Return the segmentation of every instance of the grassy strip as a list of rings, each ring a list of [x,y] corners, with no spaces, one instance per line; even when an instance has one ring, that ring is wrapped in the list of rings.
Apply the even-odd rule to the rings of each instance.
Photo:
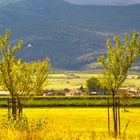
[[[101,99],[106,99],[109,97],[105,95],[95,95],[93,96],[35,96],[34,95],[33,100],[45,100],[49,99],[48,100],[57,99],[61,99],[74,100],[72,99],[78,100],[89,99],[87,100]],[[140,96],[130,96],[129,99],[132,100],[137,99],[135,100],[140,100]],[[9,100],[7,99],[11,97],[7,96],[0,96],[0,100]],[[110,95],[110,100],[112,98]],[[124,97],[120,97],[120,99],[122,98]]]
[[[101,96],[85,97],[77,97],[79,96],[75,97],[58,97],[55,96],[51,97],[35,97],[28,102],[29,103],[24,106],[29,107],[47,107],[64,106],[84,106],[82,107],[91,106],[106,106],[107,104],[107,96]],[[121,106],[140,106],[140,97],[130,97],[128,101],[126,102],[125,103],[123,98],[119,99],[121,100],[120,103]],[[7,107],[7,105],[8,97],[4,96],[6,97],[0,97],[0,107]],[[110,104],[112,104],[111,102]]]

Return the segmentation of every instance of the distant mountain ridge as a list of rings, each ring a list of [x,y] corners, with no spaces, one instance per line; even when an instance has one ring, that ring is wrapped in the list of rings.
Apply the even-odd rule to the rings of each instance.
[[[0,31],[3,32],[6,28],[10,28],[12,31],[11,38],[12,36],[12,43],[16,43],[18,39],[23,38],[24,40],[24,46],[22,50],[18,56],[23,58],[24,60],[29,61],[40,59],[41,60],[47,56],[51,58],[53,68],[73,70],[86,69],[93,67],[98,67],[96,61],[99,56],[105,53],[105,40],[108,38],[112,38],[114,34],[122,35],[126,32],[131,33],[134,31],[140,31],[140,5],[124,6],[92,6],[76,5],[60,0],[20,0],[13,3],[6,4],[0,7]]]
[[[0,7],[13,3],[15,3],[19,1],[22,1],[20,0],[0,0]]]
[[[93,5],[114,5],[123,6],[130,5],[139,4],[140,2],[140,0],[64,0],[65,1],[75,4],[90,5],[88,4]],[[15,3],[19,1],[24,1],[22,0],[0,0],[0,4],[1,6],[6,5],[10,3]],[[62,0],[60,0],[62,1],[64,1]]]
[[[131,5],[135,4],[139,4],[140,2],[140,0],[64,0],[75,4],[88,5],[114,5],[117,6],[115,5],[122,6]]]

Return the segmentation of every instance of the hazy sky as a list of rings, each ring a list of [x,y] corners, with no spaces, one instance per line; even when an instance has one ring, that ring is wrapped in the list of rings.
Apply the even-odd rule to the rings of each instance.
[[[76,4],[91,4],[106,5],[124,5],[133,4],[140,3],[140,0],[65,0]]]

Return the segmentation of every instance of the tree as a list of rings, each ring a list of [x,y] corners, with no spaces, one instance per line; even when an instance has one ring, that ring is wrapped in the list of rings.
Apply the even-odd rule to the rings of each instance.
[[[4,37],[3,38],[0,34],[0,50],[1,54],[0,69],[0,83],[1,87],[9,92],[11,96],[12,110],[12,115],[16,120],[17,112],[17,107],[18,105],[19,115],[20,116],[22,112],[22,107],[24,103],[28,100],[34,95],[38,92],[42,90],[43,87],[46,82],[47,76],[48,78],[49,60],[47,59],[43,60],[45,61],[40,61],[28,63],[16,58],[16,52],[21,49],[23,42],[21,39],[18,44],[13,47],[10,45],[9,44],[9,32],[6,32]]]
[[[25,62],[23,63],[20,59],[16,65],[13,65],[13,70],[12,68],[13,74],[14,88],[14,92],[16,96],[18,106],[19,110],[19,117],[21,113],[22,115],[22,105],[26,103],[32,96],[37,95],[43,91],[43,88],[46,84],[46,80],[48,77],[49,60],[47,59],[46,59],[43,61],[32,62],[30,63]]]
[[[119,107],[116,105],[118,105],[117,98],[115,98],[116,94],[118,90],[126,79],[128,74],[128,72],[132,65],[136,60],[140,53],[140,46],[139,35],[138,33],[134,33],[131,39],[129,39],[128,35],[125,35],[124,37],[124,41],[122,44],[121,42],[119,38],[120,37],[114,36],[115,44],[114,46],[108,38],[107,43],[108,50],[107,52],[107,56],[106,60],[104,56],[99,58],[98,60],[102,65],[103,69],[101,79],[100,81],[101,85],[107,88],[112,96],[113,108],[113,120],[115,137],[117,137],[118,133],[118,128],[120,131],[120,118]]]
[[[107,91],[105,89],[101,87],[99,80],[95,77],[93,77],[89,78],[86,82],[86,88],[88,92],[100,92],[104,93]]]

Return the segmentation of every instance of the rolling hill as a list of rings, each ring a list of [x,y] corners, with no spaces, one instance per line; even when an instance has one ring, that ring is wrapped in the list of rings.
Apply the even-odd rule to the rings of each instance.
[[[78,70],[81,69],[88,69],[88,67],[95,67],[97,58],[101,55],[105,53],[105,42],[106,38],[112,38],[113,34],[122,35],[126,32],[131,33],[134,31],[140,31],[140,5],[122,6],[110,6],[80,5],[76,5],[60,0],[15,0],[14,3],[10,3],[4,4],[0,6],[0,30],[3,34],[6,28],[10,28],[12,32],[11,36],[12,40],[11,43],[16,43],[19,38],[24,39],[24,46],[22,50],[18,55],[18,57],[22,57],[24,60],[29,61],[36,60],[40,59],[41,60],[47,56],[51,58],[52,67],[58,69]]]

